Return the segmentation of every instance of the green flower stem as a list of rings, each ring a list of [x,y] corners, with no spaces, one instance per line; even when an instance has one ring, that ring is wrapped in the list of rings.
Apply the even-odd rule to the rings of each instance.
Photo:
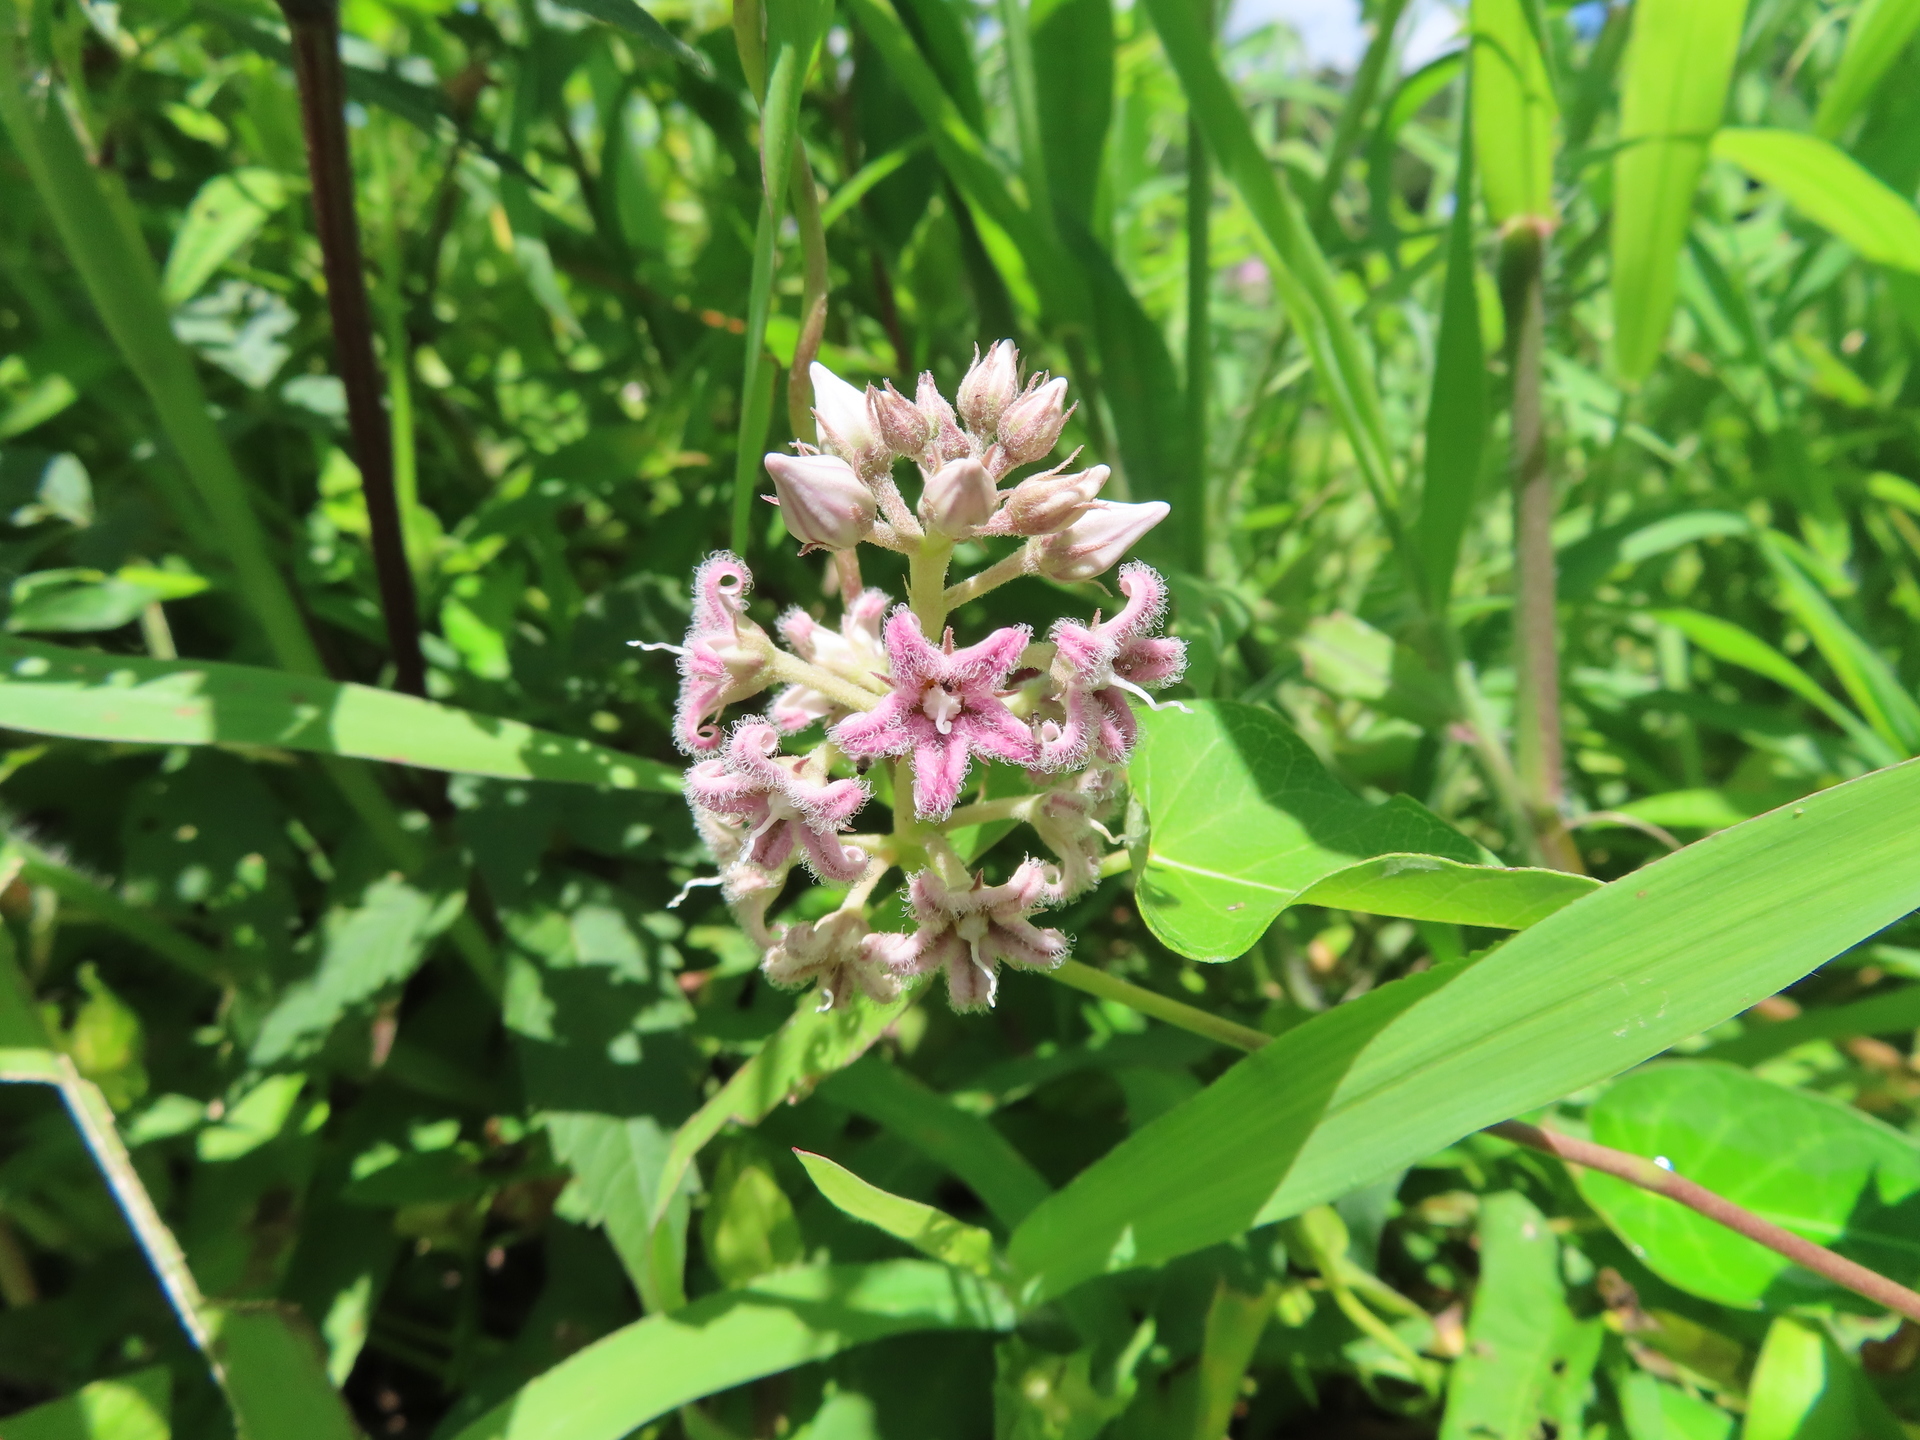
[[[768,667],[775,677],[787,683],[801,685],[818,691],[846,708],[868,712],[877,707],[884,696],[856,685],[821,667],[800,659],[786,651],[768,646]]]
[[[1061,983],[1097,997],[1116,1001],[1141,1013],[1225,1045],[1245,1051],[1258,1050],[1274,1037],[1114,977],[1106,972],[1068,958],[1047,974]]]
[[[1031,793],[984,801],[958,808],[950,815],[945,828],[952,830],[974,825],[994,823],[1006,820],[1026,821],[1038,796]]]
[[[909,559],[909,604],[928,639],[937,644],[951,606],[945,581],[948,567],[954,546],[952,541],[928,532]]]
[[[1024,545],[1019,550],[947,589],[943,597],[945,610],[949,612],[1025,574],[1033,573],[1028,548]]]

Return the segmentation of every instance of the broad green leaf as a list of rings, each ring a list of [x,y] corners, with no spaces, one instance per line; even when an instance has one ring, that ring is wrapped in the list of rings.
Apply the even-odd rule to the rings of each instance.
[[[882,1230],[939,1261],[987,1278],[994,1273],[993,1237],[987,1231],[961,1222],[935,1207],[884,1191],[824,1156],[796,1149],[795,1153],[823,1196],[843,1213]]]
[[[1000,1222],[1011,1229],[1051,1192],[1048,1183],[1027,1159],[987,1120],[959,1107],[894,1064],[868,1055],[827,1079],[818,1092],[825,1098],[871,1120],[945,1167],[972,1190]]]
[[[996,1287],[950,1267],[926,1261],[906,1260],[859,1266],[831,1266],[788,1271],[626,1326],[551,1368],[484,1416],[458,1431],[452,1440],[618,1440],[665,1413],[693,1400],[885,1337],[922,1331],[1009,1330],[1014,1322],[1012,1307]]]
[[[1113,101],[1114,75],[1114,25],[1112,0],[1033,0],[1029,18],[1039,125],[1044,142],[1049,189],[1056,208],[1090,225],[1094,216],[1095,192],[1101,174]]]
[[[208,181],[194,198],[174,239],[161,276],[161,296],[169,306],[177,306],[192,298],[219,268],[253,238],[288,198],[285,179],[269,169],[244,168]]]
[[[172,1374],[165,1366],[155,1366],[121,1376],[94,1381],[68,1396],[5,1417],[5,1440],[169,1440],[172,1431],[168,1420]]]
[[[1715,1044],[1698,1054],[1698,1059],[1726,1061],[1738,1065],[1753,1065],[1808,1041],[1846,1037],[1909,1034],[1920,1027],[1920,985],[1911,985],[1847,1004],[1816,1009],[1780,1022],[1753,1024],[1745,1034]]]
[[[765,1159],[747,1146],[735,1145],[727,1151],[713,1176],[700,1230],[709,1265],[724,1284],[735,1288],[803,1260],[805,1251],[793,1207]]]
[[[855,1062],[910,1004],[910,996],[881,1007],[858,995],[846,1007],[820,1011],[804,1002],[747,1063],[675,1133],[653,1205],[655,1224],[700,1150],[729,1124],[754,1125],[780,1103],[810,1092],[821,1080]]]
[[[1638,1155],[1664,1158],[1680,1173],[1768,1220],[1905,1283],[1920,1275],[1920,1149],[1892,1128],[1834,1100],[1770,1083],[1736,1067],[1705,1062],[1676,1062],[1645,1068],[1610,1085],[1589,1114],[1594,1140]],[[1580,1171],[1581,1191],[1654,1272],[1682,1289],[1731,1306],[1777,1308],[1835,1297],[1835,1287],[1776,1254],[1672,1201],[1597,1172]]]
[[[1612,288],[1615,369],[1624,381],[1639,382],[1650,373],[1664,342],[1675,299],[1679,253],[1690,223],[1695,193],[1708,144],[1722,117],[1746,9],[1746,0],[1691,0],[1635,6],[1624,64],[1618,148],[1613,163]]]
[[[1920,706],[1886,660],[1840,617],[1829,599],[1797,563],[1791,543],[1774,532],[1761,533],[1760,549],[1779,586],[1782,606],[1803,627],[1872,729],[1901,755],[1920,753]]]
[[[1812,126],[1816,134],[1828,140],[1837,140],[1853,117],[1865,106],[1889,68],[1899,60],[1920,24],[1920,0],[1864,0],[1848,19],[1846,44],[1839,63],[1822,93]]]
[[[1754,672],[1788,689],[1818,709],[1847,734],[1874,763],[1892,764],[1899,754],[1858,717],[1828,694],[1811,676],[1769,644],[1733,622],[1688,608],[1651,611],[1654,619],[1673,626],[1691,642],[1715,658]]]
[[[334,905],[323,918],[318,936],[319,962],[312,974],[286,987],[263,1022],[249,1056],[252,1064],[265,1067],[310,1054],[349,1010],[411,975],[424,959],[430,942],[450,925],[466,904],[464,877],[448,876],[442,886],[428,890],[393,875],[374,881],[352,905]]]
[[[673,793],[679,778],[669,766],[582,741],[393,692],[248,666],[114,656],[6,639],[0,641],[0,726],[17,731],[126,743],[169,745],[239,744],[285,748],[503,778],[538,779]]]
[[[1712,154],[1739,166],[1753,178],[1780,191],[1795,209],[1845,242],[1871,262],[1920,273],[1920,211],[1831,142],[1798,132],[1774,129],[1726,129],[1713,137]]]
[[[1665,857],[1573,903],[1488,953],[1396,980],[1296,1027],[1234,1066],[1206,1090],[1136,1132],[1037,1208],[1012,1236],[1008,1254],[1031,1300],[1057,1294],[1099,1273],[1163,1261],[1326,1202],[1479,1129],[1612,1076],[1747,1008],[1920,905],[1920,853],[1912,843],[1912,815],[1920,800],[1920,764],[1909,763],[1829,789]]]
[[[1326,771],[1305,742],[1272,711],[1233,702],[1200,702],[1188,714],[1166,709],[1146,717],[1130,773],[1134,791],[1147,812],[1152,831],[1136,855],[1140,912],[1161,941],[1191,958],[1218,961],[1245,954],[1281,911],[1295,903],[1315,903],[1425,919],[1501,927],[1531,922],[1593,886],[1590,881],[1549,872],[1479,866],[1480,848],[1404,795],[1378,807],[1357,799]]]
[[[1474,248],[1472,136],[1471,118],[1463,117],[1453,216],[1449,223],[1439,326],[1426,422],[1423,484],[1418,513],[1410,534],[1434,612],[1445,614],[1464,535],[1478,487],[1488,422],[1485,350],[1481,331]]]
[[[1508,1190],[1484,1198],[1478,1220],[1480,1274],[1467,1331],[1467,1348],[1451,1372],[1439,1440],[1530,1440],[1545,1434],[1579,1435],[1586,1394],[1604,1331],[1599,1319],[1579,1320],[1570,1310],[1561,1273],[1559,1244],[1544,1215],[1523,1195]]]
[[[1313,364],[1318,383],[1352,446],[1358,467],[1390,524],[1395,490],[1390,447],[1368,352],[1338,293],[1332,271],[1279,174],[1258,143],[1241,103],[1219,67],[1210,33],[1201,29],[1196,8],[1185,0],[1146,0],[1146,6],[1195,116],[1225,176],[1240,195],[1256,225],[1275,291]]]
[[[1539,41],[1522,0],[1472,0],[1469,19],[1472,68],[1473,143],[1488,212],[1497,225],[1522,217],[1549,220],[1555,215],[1552,188],[1559,115]]]
[[[1741,1432],[1742,1440],[1901,1440],[1907,1433],[1854,1361],[1814,1319],[1780,1315],[1770,1326],[1748,1387],[1746,1420]]]
[[[602,1226],[648,1309],[666,1308],[659,1302],[668,1284],[676,1285],[684,1264],[687,1186],[665,1200],[667,1224],[653,1226],[658,1189],[672,1141],[671,1132],[650,1116],[620,1116],[589,1112],[547,1112],[542,1118],[556,1159],[574,1173],[586,1221]],[[671,1282],[661,1275],[663,1265],[673,1272]]]

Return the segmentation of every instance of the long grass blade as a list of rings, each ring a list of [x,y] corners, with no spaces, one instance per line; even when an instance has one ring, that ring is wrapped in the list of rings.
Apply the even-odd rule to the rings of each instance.
[[[1756,180],[1779,190],[1796,210],[1849,244],[1869,261],[1912,272],[1920,272],[1920,210],[1835,145],[1818,137],[1780,129],[1725,129],[1715,136],[1710,150],[1714,157],[1735,163]]]
[[[1920,26],[1920,0],[1866,0],[1854,12],[1848,24],[1846,45],[1839,62],[1823,93],[1813,121],[1814,133],[1825,139],[1836,140],[1868,102],[1890,68],[1897,62]]]

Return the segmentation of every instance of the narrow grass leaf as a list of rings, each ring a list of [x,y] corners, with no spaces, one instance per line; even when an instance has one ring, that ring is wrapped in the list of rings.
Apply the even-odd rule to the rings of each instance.
[[[1845,242],[1869,261],[1910,272],[1920,272],[1920,210],[1828,140],[1781,129],[1726,129],[1713,138],[1712,154],[1737,165],[1756,180],[1779,191],[1797,211]]]
[[[630,35],[685,64],[701,76],[712,76],[712,67],[706,57],[673,34],[648,11],[632,0],[557,0],[565,7],[593,17]]]
[[[1471,93],[1473,148],[1490,217],[1499,225],[1519,217],[1550,219],[1555,214],[1552,187],[1559,117],[1545,62],[1522,0],[1473,0],[1469,17],[1472,64]]]
[[[1589,1113],[1594,1140],[1633,1154],[1663,1158],[1678,1173],[1789,1230],[1905,1284],[1920,1276],[1920,1149],[1893,1128],[1831,1098],[1777,1085],[1731,1065],[1688,1061],[1649,1066],[1610,1085]],[[1800,1304],[1831,1303],[1844,1292],[1775,1252],[1673,1201],[1599,1172],[1581,1170],[1576,1178],[1584,1196],[1657,1275],[1688,1292],[1732,1307],[1781,1309]]]
[[[1813,121],[1814,132],[1826,140],[1837,140],[1849,123],[1865,106],[1889,69],[1899,60],[1920,25],[1920,0],[1864,0],[1848,20],[1846,44],[1839,62],[1822,93]]]
[[[1693,200],[1709,141],[1721,121],[1746,9],[1745,0],[1690,0],[1684,3],[1635,6],[1625,60],[1617,153],[1613,164],[1612,287],[1615,369],[1622,379],[1637,383],[1650,373],[1662,347],[1674,305],[1679,252],[1691,220]]]
[[[824,1156],[798,1149],[794,1152],[824,1198],[848,1216],[882,1230],[940,1262],[985,1277],[994,1271],[993,1238],[988,1231],[961,1222],[935,1207],[883,1190]]]
[[[178,745],[234,744],[282,748],[509,779],[536,779],[673,793],[680,789],[677,769],[580,740],[390,691],[239,665],[114,656],[0,638],[0,725],[16,731],[131,744]]]
[[[748,1285],[625,1326],[544,1372],[486,1415],[459,1430],[452,1440],[617,1440],[685,1403],[889,1336],[927,1331],[1008,1331],[1014,1322],[1012,1307],[996,1287],[949,1266],[927,1261],[904,1260],[866,1265],[814,1267],[769,1275]]]
[[[1756,1003],[1920,905],[1920,851],[1913,845],[1911,817],[1920,801],[1920,763],[1912,762],[1838,786],[1704,840],[1574,902],[1488,954],[1396,980],[1289,1031],[1236,1065],[1205,1091],[1141,1129],[1036,1209],[1013,1235],[1008,1252],[1029,1300],[1060,1293],[1097,1274],[1167,1260],[1342,1195],[1469,1133],[1618,1073]]]
[[[1841,1005],[1813,1010],[1783,1021],[1755,1024],[1743,1035],[1717,1043],[1698,1053],[1697,1058],[1750,1066],[1809,1041],[1867,1036],[1909,1035],[1920,1026],[1920,985],[1908,985],[1887,993]]]

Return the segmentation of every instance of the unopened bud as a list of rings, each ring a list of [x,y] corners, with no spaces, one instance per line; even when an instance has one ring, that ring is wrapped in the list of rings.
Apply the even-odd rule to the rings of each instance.
[[[1128,550],[1169,513],[1170,507],[1163,501],[1140,503],[1096,502],[1067,529],[1036,542],[1033,551],[1036,571],[1052,579],[1071,582],[1093,578],[1115,565]]]
[[[1055,534],[1080,519],[1095,502],[1110,473],[1108,466],[1095,466],[1082,473],[1037,475],[1019,483],[1010,491],[1004,510],[1007,532],[1015,535],[1038,536]]]
[[[1000,496],[987,470],[978,460],[964,457],[949,462],[927,480],[919,505],[920,516],[933,531],[952,539],[966,538],[993,516],[999,504]]]
[[[937,465],[970,453],[970,446],[952,407],[940,393],[931,372],[922,372],[918,383],[915,406],[933,427],[932,459]]]
[[[803,544],[803,552],[816,548],[835,550],[851,549],[872,530],[877,510],[875,495],[845,460],[832,455],[791,456],[768,453],[764,463],[773,480],[782,516],[789,532]]]
[[[1054,448],[1069,413],[1063,403],[1068,382],[1063,378],[1056,378],[1026,392],[1010,403],[999,417],[997,438],[1013,465],[1027,464],[1043,458]]]
[[[909,458],[918,458],[937,433],[937,424],[914,403],[898,393],[889,380],[881,391],[868,388],[867,399],[879,436],[893,454]]]
[[[876,429],[866,394],[815,361],[810,368],[814,397],[814,414],[822,447],[863,473],[885,467],[890,457]]]
[[[1002,414],[1019,394],[1018,353],[1011,339],[994,342],[984,358],[976,358],[960,385],[958,392],[959,412],[971,431],[984,438],[991,437]]]

